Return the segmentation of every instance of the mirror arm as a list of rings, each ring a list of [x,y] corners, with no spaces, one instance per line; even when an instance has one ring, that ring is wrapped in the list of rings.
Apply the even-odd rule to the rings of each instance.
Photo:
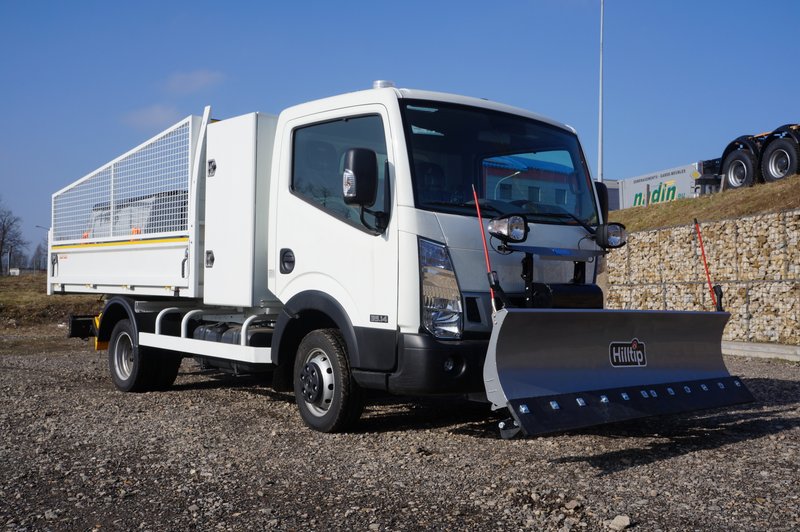
[[[372,231],[381,234],[385,233],[389,223],[391,207],[391,190],[389,178],[389,163],[387,159],[384,168],[384,186],[383,211],[374,211],[363,206],[361,207],[360,218],[363,225]],[[375,226],[373,227],[365,220],[364,215],[366,213],[375,217]]]
[[[370,230],[378,234],[383,234],[387,230],[389,217],[387,213],[382,211],[374,211],[363,206],[361,206],[360,215],[360,220],[362,224]],[[375,217],[375,227],[371,226],[366,220],[364,216],[365,213]]]

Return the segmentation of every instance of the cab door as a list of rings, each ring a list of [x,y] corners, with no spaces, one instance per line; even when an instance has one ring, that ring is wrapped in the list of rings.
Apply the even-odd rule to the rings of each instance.
[[[350,107],[290,120],[283,129],[281,146],[280,187],[277,197],[275,286],[275,292],[291,312],[318,311],[336,320],[340,328],[352,327],[352,333],[342,330],[343,337],[357,343],[357,349],[351,349],[351,365],[358,369],[385,371],[394,369],[396,361],[398,244],[393,213],[393,152],[386,108],[379,104]],[[386,212],[389,226],[379,229],[377,217],[355,205],[347,205],[343,199],[342,178],[345,153],[352,148],[368,148],[377,154],[379,180],[377,199],[368,210]]]

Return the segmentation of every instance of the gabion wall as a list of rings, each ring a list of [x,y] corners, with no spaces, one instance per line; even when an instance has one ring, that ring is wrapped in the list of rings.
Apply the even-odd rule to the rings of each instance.
[[[800,346],[800,210],[700,224],[712,281],[723,288],[723,306],[733,315],[725,330],[724,339],[731,341],[769,342]],[[609,288],[605,304],[608,308],[629,309],[710,310],[713,306],[708,289],[699,245],[694,225],[632,233],[626,246],[607,255]]]

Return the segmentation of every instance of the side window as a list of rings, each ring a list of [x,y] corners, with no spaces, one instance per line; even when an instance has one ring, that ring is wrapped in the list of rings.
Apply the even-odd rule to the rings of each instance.
[[[293,155],[292,190],[299,196],[329,212],[333,215],[359,224],[360,207],[345,204],[342,191],[342,178],[345,152],[351,148],[367,148],[377,153],[379,182],[375,208],[379,210],[383,206],[384,185],[387,157],[383,121],[377,114],[343,119],[303,127],[295,130],[293,137]]]

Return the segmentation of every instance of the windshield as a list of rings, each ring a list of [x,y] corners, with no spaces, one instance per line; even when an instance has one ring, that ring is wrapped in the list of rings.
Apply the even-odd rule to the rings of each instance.
[[[471,186],[476,188],[483,214],[488,217],[512,213],[525,214],[530,221],[549,223],[597,225],[598,220],[593,191],[576,136],[568,131],[528,118],[478,108],[428,101],[404,100],[402,106],[413,175],[416,206],[423,209],[456,214],[476,215]]]

